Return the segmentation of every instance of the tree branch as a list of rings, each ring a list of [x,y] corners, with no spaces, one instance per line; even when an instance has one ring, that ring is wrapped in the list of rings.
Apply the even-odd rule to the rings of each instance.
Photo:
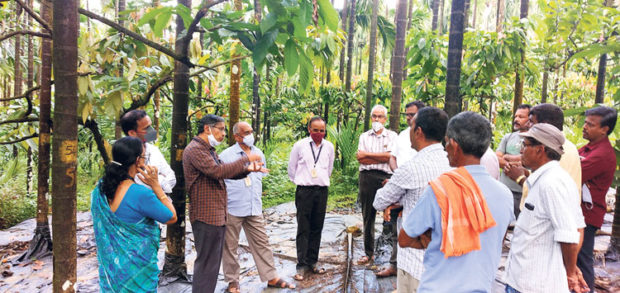
[[[25,30],[17,30],[19,31],[14,31],[1,36],[0,37],[0,42],[4,41],[4,40],[9,38],[15,35],[31,35],[40,37],[45,38],[51,38],[51,36],[50,34],[33,31]]]
[[[79,8],[79,13],[88,17],[99,21],[135,39],[156,50],[161,52],[186,65],[191,68],[196,65],[192,64],[187,56],[181,56],[177,55],[174,51],[160,44],[150,40],[137,33],[134,32],[126,28],[115,22],[98,15],[85,9]]]
[[[33,122],[38,122],[40,118],[36,117],[24,117],[24,118],[8,120],[0,121],[0,125],[4,124],[13,123]]]
[[[0,145],[4,145],[13,144],[23,141],[33,138],[38,137],[38,134],[35,133],[35,134],[29,136],[23,137],[13,141],[4,142],[0,142]]]
[[[0,98],[0,102],[2,102],[20,99],[24,98],[28,98],[29,95],[33,92],[40,89],[40,86],[36,86],[27,90],[22,94],[21,95],[7,98]]]
[[[110,158],[105,145],[106,142],[98,127],[97,122],[91,119],[87,120],[83,124],[81,119],[78,119],[78,123],[83,125],[84,127],[89,129],[93,135],[93,137],[97,145],[97,149],[98,149],[103,160],[106,165],[110,162]]]
[[[21,0],[13,0],[16,2],[31,16],[43,27],[50,33],[50,36],[52,34],[52,30],[50,25],[45,21],[27,5]]]
[[[136,109],[145,105],[149,103],[151,97],[159,88],[172,80],[172,72],[168,72],[154,83],[151,86],[139,100],[133,101],[129,108],[123,109],[123,113]],[[242,59],[251,56],[249,55],[242,56],[236,57],[232,59],[207,66],[199,65],[195,66],[203,68],[189,75],[189,77],[194,77],[199,75],[209,70],[215,71],[215,68],[232,62],[236,60]]]
[[[199,10],[194,18],[192,22],[189,26],[187,34],[183,37],[183,43],[189,43],[189,42],[192,38],[193,33],[197,31],[197,26],[201,19],[205,16],[209,9],[210,8],[218,4],[228,1],[229,0],[216,0],[212,1],[207,1]]]

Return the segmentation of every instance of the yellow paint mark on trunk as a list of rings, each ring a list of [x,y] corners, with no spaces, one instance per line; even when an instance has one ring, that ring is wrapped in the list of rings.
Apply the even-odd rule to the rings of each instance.
[[[182,161],[183,155],[183,150],[179,149],[177,150],[176,151],[176,161]]]
[[[60,150],[61,156],[61,161],[66,164],[71,164],[76,162],[77,160],[77,140],[66,140],[62,141]]]

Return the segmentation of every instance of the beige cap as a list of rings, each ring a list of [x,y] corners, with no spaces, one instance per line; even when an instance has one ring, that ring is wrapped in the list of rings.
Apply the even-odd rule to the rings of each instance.
[[[545,146],[550,148],[562,155],[565,153],[562,146],[565,142],[565,138],[562,132],[554,126],[550,124],[544,123],[537,123],[532,126],[528,131],[523,133],[518,133],[522,137],[529,137],[534,139],[541,143]]]

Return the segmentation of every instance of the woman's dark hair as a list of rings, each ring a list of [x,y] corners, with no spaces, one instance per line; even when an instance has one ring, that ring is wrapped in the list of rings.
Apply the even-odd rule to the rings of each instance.
[[[138,158],[142,155],[143,149],[143,143],[139,138],[127,136],[116,141],[112,147],[112,154],[113,162],[110,162],[106,167],[104,175],[101,184],[101,191],[110,201],[114,199],[115,193],[118,186],[123,180],[132,179],[128,174],[128,170],[131,165],[135,164]]]

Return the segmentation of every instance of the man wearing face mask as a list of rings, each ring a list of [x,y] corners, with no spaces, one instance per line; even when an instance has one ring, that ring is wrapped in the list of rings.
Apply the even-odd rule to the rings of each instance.
[[[240,268],[237,251],[239,244],[239,236],[241,228],[243,229],[261,280],[263,282],[267,281],[270,287],[295,289],[294,285],[288,283],[279,278],[275,267],[272,249],[269,244],[269,239],[264,229],[265,224],[262,212],[262,179],[266,173],[253,172],[243,179],[225,179],[228,201],[228,218],[226,224],[226,228],[222,262],[225,281],[229,284],[227,292],[240,292],[239,281]],[[220,156],[223,163],[232,163],[251,153],[259,154],[264,168],[266,161],[264,155],[261,150],[254,146],[254,135],[252,127],[246,122],[238,122],[233,127],[233,132],[236,143],[222,152]]]
[[[325,122],[321,117],[315,116],[308,122],[308,131],[310,136],[295,143],[291,151],[288,168],[289,179],[296,184],[295,203],[297,211],[297,221],[298,225],[296,238],[297,260],[297,274],[293,277],[299,281],[305,280],[304,274],[308,271],[317,274],[322,274],[326,271],[317,265],[322,231],[325,217],[330,177],[333,169],[334,153],[334,147],[332,143],[324,139],[325,133]]]
[[[158,171],[158,176],[159,182],[164,192],[168,194],[172,192],[172,188],[176,185],[176,179],[174,171],[173,171],[157,146],[156,146],[151,143],[157,140],[157,132],[151,125],[152,123],[150,118],[144,110],[131,110],[123,115],[120,120],[121,127],[125,135],[140,138],[143,142],[145,146],[145,164],[156,167]],[[145,184],[137,177],[133,179],[136,183],[151,188]]]
[[[384,125],[387,120],[387,108],[381,105],[375,105],[371,110],[372,129],[362,134],[359,139],[358,151],[356,154],[357,159],[360,164],[359,187],[359,193],[358,198],[361,205],[363,220],[364,246],[365,254],[358,260],[357,264],[366,264],[371,263],[374,258],[374,236],[375,232],[374,225],[377,211],[373,207],[376,191],[382,187],[384,180],[391,176],[392,171],[388,163],[390,159],[393,146],[398,136],[395,132],[385,128]]]
[[[215,115],[209,114],[198,121],[198,133],[183,151],[183,166],[186,188],[190,201],[189,209],[191,226],[193,230],[197,255],[195,260],[192,287],[192,292],[214,292],[220,267],[228,214],[227,209],[227,195],[225,179],[242,179],[247,177],[250,172],[268,172],[262,165],[260,154],[250,152],[231,163],[225,163],[220,160],[214,148],[224,140],[226,133],[224,118]]]

